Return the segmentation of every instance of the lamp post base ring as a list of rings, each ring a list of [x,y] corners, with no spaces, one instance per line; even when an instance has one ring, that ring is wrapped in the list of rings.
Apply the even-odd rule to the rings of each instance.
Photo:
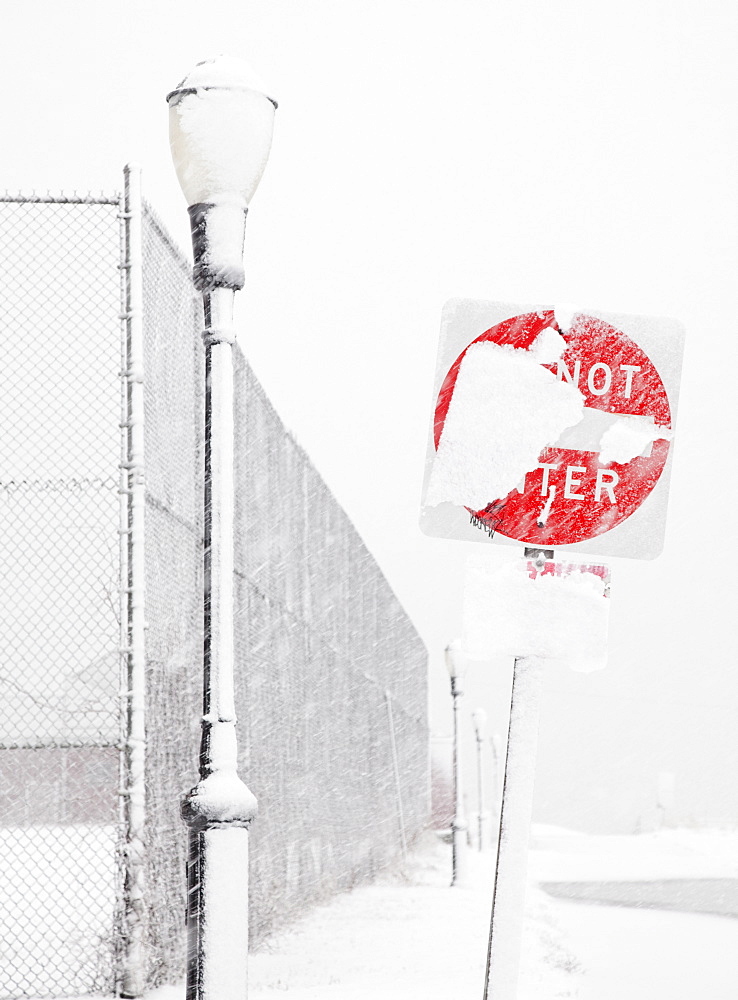
[[[190,829],[196,833],[201,833],[209,830],[230,828],[240,828],[249,829],[255,817],[248,819],[217,820],[209,819],[198,814],[193,814],[189,812],[183,802],[181,809],[182,818]]]
[[[234,772],[222,771],[212,773],[198,783],[181,801],[181,816],[189,827],[198,832],[216,827],[248,827],[256,816],[258,807],[256,798]]]
[[[219,328],[211,327],[206,329],[202,333],[202,338],[203,342],[206,347],[221,343],[226,343],[232,345],[236,343],[236,331],[234,327],[223,327]]]

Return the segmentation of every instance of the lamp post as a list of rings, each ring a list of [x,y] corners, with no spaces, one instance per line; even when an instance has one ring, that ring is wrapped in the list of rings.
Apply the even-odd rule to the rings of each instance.
[[[493,830],[499,829],[500,776],[500,763],[502,756],[502,737],[498,734],[494,734],[489,739],[490,746],[492,751],[493,767],[492,793],[493,813]]]
[[[235,292],[244,286],[243,251],[246,211],[268,159],[276,104],[265,92],[246,63],[224,56],[198,64],[169,96],[170,141],[176,173],[188,204],[194,252],[193,282],[203,296],[205,363],[204,588],[203,712],[199,782],[184,798],[181,810],[190,830],[190,854],[188,866],[188,1000],[241,1000],[247,996],[248,904],[248,828],[256,813],[256,799],[237,775],[237,748],[233,677],[233,373],[232,345],[235,341],[233,310]]]
[[[463,694],[462,683],[464,670],[457,642],[453,642],[445,649],[445,660],[451,681],[451,692],[453,704],[453,772],[454,794],[454,814],[452,824],[452,886],[464,883],[467,869],[467,823],[464,814],[461,779],[459,744],[459,700]]]
[[[478,815],[478,850],[483,851],[483,825],[484,814],[482,745],[487,718],[486,712],[481,708],[476,708],[472,714],[475,731],[477,754],[477,781]]]

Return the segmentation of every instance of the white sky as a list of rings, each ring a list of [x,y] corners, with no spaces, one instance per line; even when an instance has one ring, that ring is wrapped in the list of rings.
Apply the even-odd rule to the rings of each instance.
[[[76,0],[13,5],[4,17],[3,153],[0,183],[12,190],[118,190],[124,162],[141,162],[147,197],[185,248],[189,224],[169,158],[165,94],[201,59],[222,52],[248,58],[279,100],[273,153],[251,208],[247,236],[247,287],[240,298],[241,343],[276,406],[364,536],[431,649],[432,710],[436,729],[448,729],[442,649],[459,631],[464,558],[474,546],[423,537],[416,525],[441,306],[450,297],[570,303],[612,311],[676,316],[687,326],[688,340],[665,554],[651,564],[613,559],[612,683],[639,716],[633,738],[645,749],[649,727],[669,734],[655,766],[676,771],[690,757],[718,798],[738,765],[732,733],[738,690],[733,674],[735,460],[727,438],[734,419],[732,376],[736,370],[735,287],[738,264],[736,92],[738,7],[727,0],[527,0],[256,0],[252,2],[136,0],[123,6]],[[470,681],[468,709],[492,695],[479,677]]]

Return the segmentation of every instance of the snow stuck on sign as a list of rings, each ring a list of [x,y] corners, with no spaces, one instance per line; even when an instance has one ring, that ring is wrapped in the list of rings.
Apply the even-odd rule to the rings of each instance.
[[[621,417],[604,432],[600,441],[600,453],[599,462],[604,465],[614,462],[620,464],[624,464],[647,452],[650,454],[650,447],[655,440],[671,440],[673,432],[669,428],[657,426],[651,417],[630,415]]]
[[[536,338],[527,350],[530,355],[538,364],[543,365],[556,362],[560,359],[566,348],[566,342],[559,332],[551,327],[546,327]]]
[[[499,656],[536,656],[559,662],[581,672],[590,672],[606,666],[609,601],[605,595],[603,578],[593,573],[577,571],[559,576],[553,574],[531,577],[525,562],[499,564],[484,554],[470,558],[467,565],[463,615],[463,648],[468,655],[480,658]]]
[[[562,332],[566,332],[571,328],[575,316],[582,312],[570,304],[559,304],[554,307],[554,314],[556,323],[558,327]]]
[[[492,501],[504,497],[521,482],[525,474],[536,469],[540,452],[555,442],[563,430],[579,422],[583,415],[583,396],[575,387],[557,379],[555,375],[542,366],[560,355],[564,340],[554,331],[542,342],[543,332],[528,351],[486,342],[471,344],[461,364],[430,479],[426,502],[431,507],[447,501],[478,511]]]

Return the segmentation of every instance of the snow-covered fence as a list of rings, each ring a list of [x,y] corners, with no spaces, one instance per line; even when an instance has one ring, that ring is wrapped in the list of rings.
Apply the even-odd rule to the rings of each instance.
[[[119,593],[120,305],[119,202],[117,198],[36,200],[17,197],[0,202],[0,242],[4,249],[0,280],[0,381],[0,622],[0,968],[1,996],[67,995],[112,987],[122,881],[118,792],[121,756]]]
[[[5,333],[1,418],[4,429],[0,488],[4,581],[0,586],[6,657],[0,672],[0,862],[7,870],[0,892],[1,954],[10,974],[0,983],[0,997],[68,995],[119,988],[142,940],[143,980],[148,987],[183,977],[186,829],[179,816],[179,797],[196,781],[201,690],[202,317],[185,262],[149,208],[110,199],[23,199],[0,200],[0,232],[16,254],[2,272]],[[242,356],[236,352],[236,657],[242,775],[259,799],[260,812],[251,832],[252,935],[254,943],[328,894],[366,879],[404,849],[426,822],[428,810],[425,650],[375,562],[305,455],[285,430]],[[135,681],[131,572],[143,543],[145,590],[145,813],[133,817],[136,741],[130,739],[131,680]],[[130,425],[143,420],[145,503],[142,539],[130,530],[141,461]],[[140,319],[143,357],[130,345]],[[133,398],[143,376],[142,413]],[[119,479],[120,423],[125,450]],[[143,887],[143,909],[134,900]]]

